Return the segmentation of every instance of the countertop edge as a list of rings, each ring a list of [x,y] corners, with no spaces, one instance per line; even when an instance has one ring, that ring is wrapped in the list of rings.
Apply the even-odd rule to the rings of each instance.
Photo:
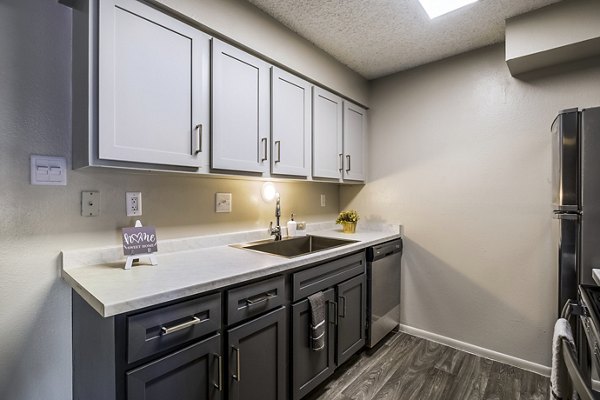
[[[339,248],[335,248],[296,258],[286,258],[267,254],[261,255],[268,262],[266,266],[258,265],[254,268],[222,276],[214,280],[196,281],[190,284],[164,290],[155,290],[141,296],[113,301],[105,296],[95,295],[93,288],[86,288],[86,277],[81,275],[81,268],[71,264],[68,268],[63,268],[61,274],[64,280],[103,317],[111,317],[153,306],[163,303],[220,289],[260,278],[264,278],[304,266],[326,261],[364,250],[368,247],[382,243],[402,237],[401,228],[395,233],[388,231],[379,232],[369,231],[362,232],[367,235],[380,234],[377,238],[364,240]],[[339,232],[330,230],[310,232],[315,236],[341,236]],[[92,281],[99,271],[95,270],[87,277],[88,283]],[[226,247],[230,246],[218,246],[199,249],[198,252]],[[346,234],[341,234],[346,238],[352,238]],[[148,268],[160,268],[160,266]],[[107,274],[111,271],[107,269]],[[69,273],[71,269],[73,274]]]

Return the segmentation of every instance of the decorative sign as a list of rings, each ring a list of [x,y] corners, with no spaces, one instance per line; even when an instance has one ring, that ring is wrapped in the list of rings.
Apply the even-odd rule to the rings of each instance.
[[[122,235],[124,255],[148,255],[146,254],[157,252],[157,241],[155,227],[129,227],[122,229]]]
[[[143,227],[141,221],[137,220],[134,227],[123,228],[122,233],[123,247],[124,253],[127,257],[124,269],[127,270],[131,269],[134,261],[142,257],[149,258],[151,265],[158,265],[158,262],[156,254],[157,250],[157,241],[156,232],[154,227]]]

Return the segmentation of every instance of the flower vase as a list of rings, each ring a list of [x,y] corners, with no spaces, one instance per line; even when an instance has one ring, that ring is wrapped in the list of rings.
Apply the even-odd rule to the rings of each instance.
[[[343,222],[342,226],[343,228],[343,232],[346,233],[355,233],[356,231],[356,227],[357,223],[355,222]]]

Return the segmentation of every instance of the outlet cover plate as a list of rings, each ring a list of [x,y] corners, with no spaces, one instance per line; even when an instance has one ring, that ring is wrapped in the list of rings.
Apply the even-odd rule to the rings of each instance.
[[[232,194],[230,193],[216,193],[215,210],[218,213],[230,213],[232,210]]]
[[[59,157],[36,155],[30,155],[30,181],[32,185],[41,185],[66,186],[67,182],[67,178],[66,157]]]
[[[81,215],[85,217],[94,217],[99,215],[100,211],[100,193],[97,191],[81,191]]]
[[[142,192],[126,192],[126,216],[142,216]]]

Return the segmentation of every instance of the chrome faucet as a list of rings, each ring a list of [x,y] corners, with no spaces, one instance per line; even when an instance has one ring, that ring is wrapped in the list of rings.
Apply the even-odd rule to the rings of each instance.
[[[280,241],[282,238],[282,232],[280,224],[281,209],[280,204],[280,197],[279,193],[276,193],[276,207],[275,211],[276,221],[276,225],[273,229],[273,223],[271,220],[269,228],[269,234],[273,236],[274,234],[275,238],[274,241]]]

